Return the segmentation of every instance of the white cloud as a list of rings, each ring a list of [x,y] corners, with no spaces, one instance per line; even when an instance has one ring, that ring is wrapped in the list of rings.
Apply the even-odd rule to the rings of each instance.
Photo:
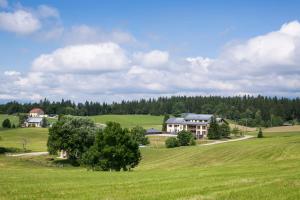
[[[138,42],[137,41],[130,33],[122,31],[106,31],[96,27],[89,26],[85,24],[81,24],[83,25],[79,25],[73,26],[69,29],[71,30],[66,30],[64,36],[65,43],[70,44],[77,44],[94,43],[105,42],[110,41],[119,44],[135,44]]]
[[[21,73],[13,70],[9,71],[5,71],[4,74],[4,75],[9,76],[17,76],[21,75]]]
[[[213,59],[199,56],[179,59],[173,59],[167,51],[156,50],[145,52],[133,53],[125,50],[118,44],[110,42],[70,45],[56,50],[51,53],[41,55],[34,60],[31,70],[26,76],[9,70],[0,80],[0,97],[11,96],[25,98],[47,97],[51,99],[71,98],[80,101],[88,99],[94,100],[113,101],[124,99],[137,99],[143,97],[151,97],[177,95],[237,95],[246,94],[255,95],[260,94],[296,97],[300,95],[300,22],[294,21],[283,25],[280,29],[263,35],[251,38],[244,42],[227,45],[219,56]],[[94,32],[87,27],[80,27],[80,31],[92,36]],[[32,83],[36,86],[32,91]]]
[[[121,70],[128,66],[129,61],[123,49],[120,48],[120,46],[114,43],[109,42],[107,43],[88,44],[80,45],[73,45],[58,49],[53,52],[49,54],[44,54],[40,56],[33,61],[32,68],[33,71],[48,72],[64,72],[75,73],[79,72],[88,73],[111,71]]]
[[[0,0],[0,8],[4,8],[8,7],[8,3],[7,0]]]
[[[57,9],[47,5],[39,5],[37,11],[39,16],[43,18],[53,17],[55,18],[59,18],[60,16],[60,15]]]
[[[155,50],[154,50],[147,53],[143,53],[139,52],[140,53],[135,53],[133,56],[134,59],[139,65],[147,67],[160,67],[167,64],[169,60],[169,53],[165,51]]]
[[[12,32],[19,34],[29,34],[34,32],[40,29],[41,28],[41,24],[38,18],[37,18],[31,13],[24,10],[16,10],[18,11],[10,12],[0,12],[0,29],[7,31]]]

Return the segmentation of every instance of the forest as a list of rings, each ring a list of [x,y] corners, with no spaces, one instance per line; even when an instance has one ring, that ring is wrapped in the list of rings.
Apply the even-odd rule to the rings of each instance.
[[[46,99],[33,103],[20,103],[16,101],[9,102],[5,104],[0,104],[0,113],[5,114],[27,113],[31,109],[35,107],[40,107],[48,114],[68,114],[72,115],[85,116],[109,114],[141,114],[160,115],[169,114],[177,116],[181,113],[189,112],[206,114],[207,113],[235,121],[241,125],[254,126],[264,126],[266,127],[282,125],[285,123],[291,124],[295,124],[299,123],[300,117],[300,98],[285,98],[258,96],[238,96],[232,97],[210,96],[174,96],[172,97],[160,97],[156,99],[145,99],[130,101],[125,101],[109,103],[104,103],[87,101],[84,103],[75,103],[70,100],[52,101],[52,102]]]

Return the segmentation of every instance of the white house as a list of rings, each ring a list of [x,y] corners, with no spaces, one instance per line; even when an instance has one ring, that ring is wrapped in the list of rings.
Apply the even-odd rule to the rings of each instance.
[[[28,127],[42,127],[43,123],[43,117],[47,117],[42,109],[38,108],[34,108],[31,110],[30,111],[28,115],[28,119],[25,122],[25,126]]]
[[[43,123],[43,118],[41,117],[30,117],[26,120],[25,125],[27,127],[42,127]]]
[[[188,114],[184,114],[182,117],[174,118],[170,118],[166,121],[167,127],[167,132],[172,134],[176,134],[181,131],[184,130],[192,132],[198,139],[201,138],[206,137],[207,135],[209,124],[213,115],[209,114],[202,114],[186,113]]]

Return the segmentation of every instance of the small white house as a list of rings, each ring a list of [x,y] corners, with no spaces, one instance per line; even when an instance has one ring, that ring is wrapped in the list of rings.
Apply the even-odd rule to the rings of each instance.
[[[43,123],[43,118],[41,117],[30,117],[26,120],[25,125],[27,127],[42,127]]]

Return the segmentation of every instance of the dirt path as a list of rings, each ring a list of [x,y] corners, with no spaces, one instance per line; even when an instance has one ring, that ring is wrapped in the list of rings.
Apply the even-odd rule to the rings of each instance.
[[[31,152],[33,153],[28,153],[14,154],[7,154],[5,155],[15,157],[30,156],[35,156],[48,155],[48,152]]]
[[[235,139],[228,140],[222,141],[215,141],[210,143],[204,144],[200,144],[200,146],[206,146],[218,144],[231,142],[244,140],[252,138],[254,138],[254,136],[246,135],[244,137]]]

